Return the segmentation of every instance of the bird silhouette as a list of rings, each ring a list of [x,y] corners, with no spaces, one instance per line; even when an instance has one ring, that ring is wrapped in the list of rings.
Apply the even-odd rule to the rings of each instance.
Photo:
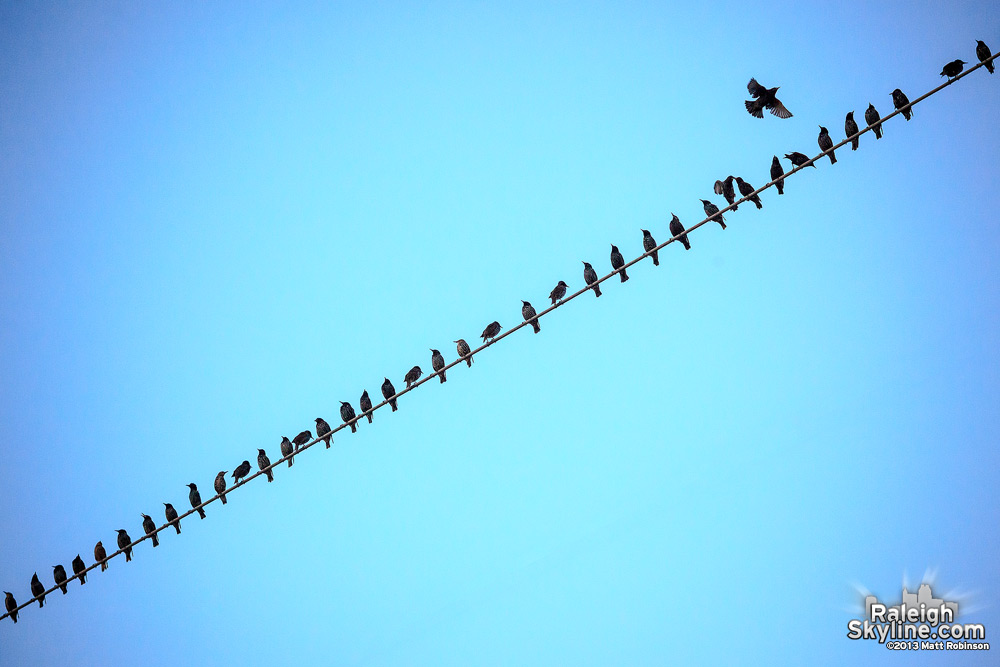
[[[852,151],[858,150],[859,142],[859,138],[857,135],[859,131],[859,128],[853,116],[854,112],[853,110],[846,115],[845,122],[845,135],[851,138]]]
[[[726,229],[726,225],[724,221],[724,216],[719,213],[720,209],[713,203],[711,201],[702,199],[703,207],[706,215],[710,220],[718,222],[724,231]]]
[[[266,476],[269,483],[273,481],[273,472],[269,465],[271,465],[264,449],[259,448],[258,451],[257,461],[258,467]]]
[[[444,370],[446,363],[441,352],[435,349],[431,349],[432,355],[431,361],[432,363],[432,368],[434,372],[439,374],[440,383],[446,382],[446,374]]]
[[[755,78],[751,78],[747,86],[749,92],[754,101],[746,100],[745,106],[749,114],[757,118],[763,118],[763,109],[767,109],[771,114],[779,118],[786,119],[793,116],[776,96],[779,87],[767,88],[758,83]]]
[[[912,107],[905,108],[909,103],[907,96],[897,87],[891,94],[895,109],[899,110],[902,109],[902,114],[908,122],[912,116]]]
[[[754,194],[755,188],[741,178],[737,177],[737,185],[740,192],[744,197],[746,197],[755,204],[758,209],[762,209],[762,205],[758,194]]]
[[[361,409],[366,417],[367,417],[368,423],[372,423],[373,419],[372,402],[366,389],[361,396],[359,403]]]
[[[770,171],[771,180],[775,182],[776,188],[779,195],[783,195],[784,178],[782,178],[785,173],[778,157],[775,155],[772,160]]]
[[[643,247],[645,252],[649,253],[655,266],[659,266],[658,256],[657,243],[648,230],[642,229],[643,237]]]
[[[568,285],[564,281],[560,280],[550,293],[549,297],[551,301],[551,305],[555,305],[559,301],[565,297],[568,289]]]
[[[181,533],[178,511],[169,503],[164,503],[165,509],[165,516],[168,524],[173,525],[177,534]]]
[[[226,486],[225,474],[229,471],[220,471],[217,475],[214,481],[214,489],[219,496],[222,504],[227,504],[225,492],[227,485]]]
[[[395,390],[391,382],[388,378],[385,378],[381,388],[382,395],[388,401],[393,412],[397,410],[397,399],[394,398]]]
[[[45,587],[40,581],[36,571],[33,575],[30,585],[32,596],[37,599],[40,608],[44,607]]]
[[[340,413],[342,420],[350,425],[353,434],[357,429],[355,419],[356,415],[354,410],[350,403],[342,401],[340,405]]]
[[[13,622],[16,624],[18,618],[17,603],[12,593],[5,591],[5,607]]]
[[[784,157],[792,162],[793,166],[798,167],[802,166],[811,160],[807,155],[799,152],[786,153]],[[815,169],[815,162],[808,164]]]
[[[456,343],[456,347],[459,357],[465,360],[467,364],[467,366],[471,368],[473,360],[469,344],[463,339],[459,339],[455,341],[452,341]]]
[[[279,446],[282,457],[287,459],[287,466],[292,467],[294,459],[294,446],[287,436],[283,436]]]
[[[984,62],[986,68],[990,74],[994,74],[994,61],[987,62],[992,56],[990,48],[981,40],[977,40],[976,54],[980,62]]]
[[[832,165],[836,163],[835,151],[832,150],[833,146],[832,138],[829,135],[827,128],[820,126],[820,132],[818,136],[818,144],[821,150],[825,152],[829,151],[828,154]]]
[[[531,324],[535,334],[539,333],[540,329],[536,311],[530,303],[522,300],[522,313],[523,319]]]
[[[612,244],[610,258],[613,269],[618,270],[620,277],[620,282],[625,283],[629,278],[623,267],[625,263],[624,258],[616,245]]]
[[[245,478],[250,472],[251,466],[248,460],[244,460],[232,473],[232,477],[234,481],[234,485],[239,483],[241,479]]]
[[[71,564],[75,577],[77,574],[81,585],[86,584],[86,566],[80,555],[78,553]]]
[[[734,205],[736,200],[734,185],[734,176],[730,175],[725,179],[716,181],[714,187],[715,194],[723,196],[726,200],[728,205],[732,206],[732,210],[734,211],[738,210],[738,205]]]
[[[583,262],[584,266],[584,279],[587,284],[592,286],[595,293],[595,297],[600,297],[601,295],[600,285],[598,283],[599,278],[596,272],[590,264],[586,262]]]
[[[502,328],[498,321],[493,321],[486,327],[481,335],[481,337],[484,343],[496,337],[500,332]]]
[[[66,582],[67,582],[67,575],[65,569],[62,565],[53,566],[53,576],[54,580],[64,595],[68,593]]]
[[[131,562],[132,547],[132,541],[125,529],[117,529],[117,542],[119,549],[125,553],[126,557],[126,562]]]
[[[966,62],[959,59],[947,63],[940,74],[942,76],[947,76],[949,79],[957,77],[963,70]]]
[[[195,483],[188,483],[189,493],[189,501],[193,509],[196,509],[201,519],[205,519],[206,515],[204,509],[199,505],[202,505],[202,499]]]
[[[422,374],[421,369],[417,364],[405,374],[404,379],[408,388],[418,381]]]
[[[866,122],[874,131],[877,140],[882,137],[882,124],[880,121],[880,116],[876,108],[871,103],[865,112],[865,118]]]
[[[142,526],[147,536],[151,537],[153,548],[157,547],[159,544],[158,538],[156,532],[156,525],[150,516],[142,514],[143,519]]]
[[[685,228],[676,215],[672,213],[672,218],[669,224],[669,229],[672,236],[676,238],[682,243],[686,250],[690,250],[691,246],[689,242],[688,236],[685,232]]]

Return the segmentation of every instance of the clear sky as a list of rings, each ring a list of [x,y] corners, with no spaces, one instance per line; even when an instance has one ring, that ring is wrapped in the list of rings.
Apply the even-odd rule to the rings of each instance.
[[[991,664],[999,643],[1000,240],[998,180],[1000,77],[979,70],[860,143],[787,182],[784,196],[767,190],[762,212],[749,205],[692,235],[690,253],[674,243],[595,299],[588,294],[489,350],[360,427],[245,488],[134,555],[0,626],[0,664],[282,664],[404,665],[877,664]],[[958,57],[973,62],[976,38],[1000,49],[1000,5],[994,2],[780,3],[297,3],[264,8],[243,3],[2,2],[0,13],[0,588],[27,600],[33,571],[49,585],[53,566],[115,542],[115,528],[141,536],[141,511],[162,521],[164,501],[186,509],[189,481],[208,493],[215,475],[309,427],[319,415],[336,425],[338,405],[430,361],[429,347],[455,359],[454,339],[474,340],[489,322],[518,323],[522,298],[541,308],[558,279],[580,288],[584,259],[606,273],[611,242],[630,259],[641,252],[641,227],[666,240],[670,213],[696,223],[715,180],[731,173],[762,185],[773,154],[817,151],[818,124],[841,140],[845,113],[874,103],[885,115],[897,85],[913,99],[940,83],[941,65]],[[967,621],[986,624],[991,654],[897,654],[845,636],[863,587],[891,601],[928,569],[937,570],[935,593],[967,592]],[[751,119],[742,106],[750,76],[780,89],[792,119]]]

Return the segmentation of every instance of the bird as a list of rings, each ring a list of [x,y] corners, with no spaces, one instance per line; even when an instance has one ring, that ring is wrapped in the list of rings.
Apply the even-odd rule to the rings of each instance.
[[[870,103],[865,112],[865,119],[868,126],[872,127],[878,141],[882,136],[882,125],[880,121],[880,115],[874,106]]]
[[[456,347],[459,357],[465,359],[467,366],[471,368],[473,360],[471,353],[471,349],[468,343],[463,339],[459,339],[455,341],[452,341],[456,343]]]
[[[86,566],[80,555],[78,554],[71,563],[74,575],[79,575],[79,580],[81,585],[86,584]]]
[[[626,282],[629,278],[624,268],[623,268],[625,261],[617,246],[612,243],[610,257],[612,266],[614,269],[619,270],[620,280],[622,283]]]
[[[165,516],[168,523],[174,526],[177,534],[181,534],[181,530],[178,513],[171,503],[164,503],[165,509]]]
[[[482,340],[485,342],[494,338],[498,335],[502,328],[498,321],[494,321],[486,327],[481,335]]]
[[[404,379],[408,388],[418,381],[422,374],[421,368],[417,365],[415,365],[405,374]]]
[[[31,592],[33,597],[37,598],[40,609],[44,606],[45,588],[38,578],[37,572],[34,572],[30,585]]]
[[[353,434],[357,429],[355,419],[356,415],[354,410],[350,403],[342,401],[340,407],[340,414],[343,421],[349,424]]]
[[[784,157],[790,160],[795,167],[801,167],[811,159],[808,156],[799,152],[786,153]],[[813,161],[809,166],[815,168],[815,164]]]
[[[367,419],[369,423],[372,423],[372,403],[367,391],[366,389],[360,398],[359,403],[360,407]]]
[[[143,518],[142,526],[147,536],[151,537],[153,548],[157,547],[159,544],[158,538],[156,532],[156,525],[150,516],[142,514]]]
[[[724,220],[724,216],[719,213],[720,209],[715,204],[708,200],[700,200],[703,204],[705,213],[709,218],[709,220],[713,220],[719,223],[724,231],[726,227]]]
[[[726,200],[728,205],[732,206],[732,210],[734,211],[738,210],[738,205],[734,205],[736,200],[733,182],[735,177],[731,175],[725,179],[716,181],[714,187],[715,194],[722,195]]]
[[[749,92],[754,101],[746,100],[745,105],[749,114],[757,118],[763,118],[763,109],[767,109],[770,113],[779,118],[786,119],[793,116],[775,95],[779,87],[767,88],[758,83],[755,78],[751,78],[747,86]]]
[[[940,75],[950,78],[956,77],[963,71],[966,61],[958,59],[948,63],[944,66]]]
[[[280,450],[282,458],[288,458],[287,463],[288,467],[292,467],[294,459],[293,455],[294,451],[294,446],[287,436],[283,436],[280,445]]]
[[[266,474],[269,483],[273,481],[273,472],[270,467],[270,462],[264,449],[258,449],[257,463],[260,470]]]
[[[835,151],[832,150],[833,146],[832,138],[829,135],[828,129],[820,125],[820,132],[818,136],[818,144],[821,150],[825,152],[829,151],[828,154],[832,165],[836,163]]]
[[[204,510],[201,506],[202,502],[201,496],[195,483],[188,483],[189,493],[189,501],[193,509],[196,509],[201,519],[207,518]]]
[[[584,280],[588,285],[592,285],[596,298],[601,296],[600,286],[598,283],[598,276],[596,272],[590,264],[586,262],[583,262],[584,266]]]
[[[94,551],[95,562],[100,562],[102,572],[107,569],[107,555],[105,547],[103,545],[102,541],[98,541],[95,546]]]
[[[226,484],[225,475],[227,471],[220,471],[217,475],[214,482],[214,488],[221,500],[222,504],[227,504],[226,495],[225,497]]]
[[[648,230],[642,229],[643,237],[643,247],[645,252],[650,253],[655,267],[659,265],[658,256],[657,243]]]
[[[673,237],[679,237],[678,239],[684,246],[686,250],[690,250],[691,246],[688,239],[688,235],[685,233],[685,228],[676,215],[672,213],[672,218],[669,224],[669,228],[670,232]]]
[[[117,529],[117,543],[120,550],[124,551],[126,558],[126,563],[131,561],[132,546],[131,545],[132,541],[125,529]]]
[[[736,181],[740,192],[744,197],[748,197],[756,206],[758,209],[762,209],[762,205],[758,194],[754,194],[755,188],[741,178],[737,177]]]
[[[309,442],[312,438],[312,433],[308,430],[304,430],[295,436],[292,441],[296,451]],[[329,433],[330,428],[322,418],[315,418],[317,437],[322,437],[321,430],[321,424],[326,426],[326,433]],[[330,448],[330,439],[326,438],[327,448]]]
[[[446,363],[440,351],[435,349],[431,349],[432,355],[431,361],[433,370],[438,373],[439,373],[440,383],[446,382],[446,374],[444,370]]]
[[[244,460],[232,473],[232,477],[234,481],[234,485],[237,484],[250,473],[251,466],[248,460]]]
[[[859,133],[859,128],[853,116],[854,111],[852,111],[847,114],[845,121],[845,135],[851,139],[852,151],[858,150],[859,142],[859,137],[855,136]]]
[[[992,55],[990,48],[981,40],[977,40],[976,54],[980,62],[985,62],[985,66],[990,74],[994,73],[994,61],[986,62]]]
[[[53,566],[53,579],[64,595],[68,592],[66,583],[67,579],[67,575],[64,566],[60,565]]]
[[[770,169],[770,174],[772,181],[774,181],[779,195],[783,194],[784,177],[783,179],[784,172],[783,168],[776,154],[773,158]]]
[[[531,324],[535,334],[539,333],[540,327],[537,317],[537,313],[531,304],[527,301],[522,301],[522,308],[521,310],[523,319]]]
[[[385,378],[381,388],[382,395],[389,403],[393,412],[397,410],[397,403],[395,398],[393,398],[396,392],[391,382],[388,378]]]
[[[569,286],[564,281],[560,280],[550,293],[549,297],[551,301],[551,305],[555,305],[559,301],[564,298],[567,292]]]
[[[908,122],[912,116],[912,107],[905,108],[909,103],[907,96],[897,87],[891,94],[895,109],[899,110],[902,109],[902,114]]]
[[[16,624],[18,616],[16,599],[14,597],[11,592],[5,591],[5,607],[13,622]]]

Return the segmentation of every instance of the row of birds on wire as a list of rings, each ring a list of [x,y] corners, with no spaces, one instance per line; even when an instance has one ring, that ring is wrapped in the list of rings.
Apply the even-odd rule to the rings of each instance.
[[[767,108],[778,117],[786,118],[792,115],[776,97],[777,88],[766,89],[751,78],[748,88],[754,100],[745,102],[748,112],[762,118],[762,109]],[[731,176],[715,182],[714,192],[723,196],[733,212],[737,210],[734,182],[742,197],[763,208],[757,190],[742,178]],[[359,398],[360,416],[350,403],[341,401],[340,419],[355,432],[362,417],[373,423],[373,404],[366,389]],[[292,468],[295,454],[314,439],[311,430],[303,430],[293,438],[283,437],[279,445],[282,457]],[[655,266],[659,265],[657,243],[649,230],[642,229],[643,258],[648,255]],[[625,269],[625,259],[616,245],[611,244],[610,263],[623,284],[629,279]],[[692,248],[684,226],[674,213],[668,229],[687,251]],[[323,440],[327,449],[331,447],[333,430],[323,418],[315,418],[316,442]],[[440,350],[431,349],[431,367],[442,383],[446,382],[446,362]],[[142,512],[142,528],[154,548],[159,545],[158,528],[152,517]],[[117,529],[117,546],[125,555],[127,563],[132,560],[133,540],[125,529]],[[898,87],[891,94],[894,106],[909,121],[912,117],[912,108],[905,108],[911,103]],[[583,279],[599,298],[602,294],[597,273],[591,264],[584,261]],[[190,483],[188,498],[191,507],[203,519],[207,518],[200,493],[196,483]],[[537,313],[529,301],[522,301],[521,315],[537,335],[540,331]],[[181,533],[179,513],[171,503],[164,503],[165,527],[173,527],[177,535]],[[870,103],[864,118],[878,139],[882,137],[881,119],[875,107]],[[775,155],[769,172],[779,195],[783,194],[784,169]],[[826,128],[821,126],[818,141],[820,149],[835,163],[834,144]],[[385,377],[380,391],[394,413],[397,409],[397,392],[390,380]],[[46,588],[35,572],[31,578],[30,591],[40,607],[44,606]],[[859,146],[858,127],[851,111],[846,117],[845,132],[855,151]],[[715,204],[703,198],[702,202],[708,221],[715,221],[725,230],[725,219]],[[216,475],[213,487],[223,505],[227,504],[226,492],[230,491],[224,470]],[[473,362],[472,347],[462,338],[455,341],[458,357],[471,368]],[[258,448],[257,468],[273,482],[273,467],[265,450]],[[62,564],[52,567],[53,580],[63,594],[67,594],[67,572]],[[250,462],[244,459],[232,472],[233,488],[250,474],[252,469]],[[81,585],[86,583],[87,565],[78,553],[70,564]],[[101,540],[93,549],[94,562],[104,571],[108,566],[108,554]],[[566,296],[569,286],[561,279],[548,295],[554,306]],[[484,345],[497,337],[502,329],[498,321],[492,321],[480,335]],[[17,602],[12,593],[5,591],[5,607],[13,622],[18,622]],[[967,62],[956,60],[946,65],[941,74],[952,78],[959,75]],[[796,168],[809,163],[811,158],[801,152],[792,152],[784,155]],[[407,390],[424,374],[417,364],[404,375]],[[977,55],[983,63],[992,57],[988,47],[980,40],[977,45]],[[991,74],[995,71],[992,61],[984,64]]]

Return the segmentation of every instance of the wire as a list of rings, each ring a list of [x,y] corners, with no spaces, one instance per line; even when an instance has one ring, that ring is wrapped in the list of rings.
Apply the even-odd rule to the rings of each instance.
[[[393,395],[392,400],[396,400],[444,372],[472,357],[510,335],[538,320],[646,258],[687,234],[722,216],[770,187],[809,166],[818,160],[867,132],[872,131],[874,126],[869,125],[812,158],[729,205],[655,247],[583,288],[567,296],[538,313],[535,318],[523,321],[474,349],[465,357],[461,357],[446,365],[440,370],[429,374]],[[313,439],[288,455],[273,462],[266,468],[249,475],[224,491],[227,495],[282,463],[329,437],[332,445],[334,435],[338,432],[388,404],[390,399],[386,399],[349,421],[332,428],[330,433]],[[879,125],[900,114],[951,85],[1000,56],[998,52],[900,108],[880,119]],[[62,584],[55,585],[16,607],[12,612],[18,612],[45,596],[114,558],[124,553],[123,548],[106,556],[104,561],[96,562],[70,577]],[[170,521],[130,543],[126,548],[130,549],[173,525]],[[218,494],[178,516],[178,522],[220,498],[222,494]],[[10,616],[12,611],[0,615],[0,621]]]

